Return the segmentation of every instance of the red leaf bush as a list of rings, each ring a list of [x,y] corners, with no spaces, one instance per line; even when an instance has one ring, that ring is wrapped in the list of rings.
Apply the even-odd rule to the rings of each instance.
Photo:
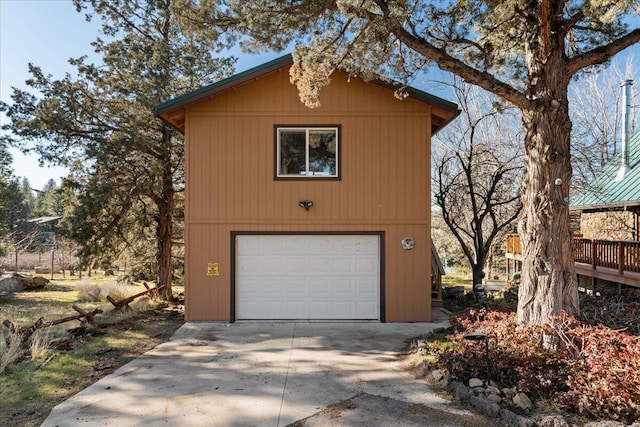
[[[463,336],[471,332],[485,332],[489,338],[489,354],[491,366],[491,379],[506,387],[516,387],[535,399],[546,398],[558,403],[568,411],[630,423],[640,419],[640,337],[613,330],[601,325],[590,326],[571,317],[561,316],[555,319],[551,325],[523,325],[516,328],[515,313],[506,311],[481,309],[469,309],[451,320],[455,330],[448,338],[453,344],[437,350],[436,357],[438,364],[445,367],[453,377],[465,382],[474,377],[486,378],[486,364],[484,343],[464,340]]]

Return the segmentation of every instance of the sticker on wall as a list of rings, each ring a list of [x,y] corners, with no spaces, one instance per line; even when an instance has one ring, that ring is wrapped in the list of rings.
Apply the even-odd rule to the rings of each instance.
[[[219,276],[219,264],[217,263],[208,263],[207,266],[207,276]]]
[[[405,250],[410,250],[414,248],[415,244],[415,242],[413,238],[409,237],[404,237],[401,242],[402,244],[402,248]]]

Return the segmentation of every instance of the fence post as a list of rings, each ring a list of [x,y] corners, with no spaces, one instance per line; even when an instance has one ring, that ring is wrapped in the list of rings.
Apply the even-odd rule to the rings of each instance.
[[[624,273],[624,245],[623,241],[618,241],[618,273],[621,275],[625,274]]]
[[[597,248],[596,239],[592,239],[591,242],[591,251],[592,265],[592,269],[595,270],[596,270],[596,264],[597,266],[596,257],[597,256],[596,254]]]

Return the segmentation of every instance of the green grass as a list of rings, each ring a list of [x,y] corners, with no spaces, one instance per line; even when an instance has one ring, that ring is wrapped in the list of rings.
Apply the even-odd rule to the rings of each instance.
[[[472,273],[470,269],[466,268],[462,268],[458,267],[449,271],[442,277],[442,281],[443,287],[460,286],[458,285],[465,286],[465,290],[471,290],[473,281],[472,277]]]

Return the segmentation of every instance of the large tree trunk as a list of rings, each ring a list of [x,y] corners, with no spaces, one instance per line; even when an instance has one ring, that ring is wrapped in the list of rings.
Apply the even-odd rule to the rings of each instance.
[[[163,164],[163,170],[161,194],[156,199],[156,203],[158,210],[158,214],[156,218],[157,234],[157,286],[163,288],[161,294],[164,300],[171,301],[173,297],[171,284],[172,274],[172,250],[174,194],[172,168],[170,148],[170,133],[165,127],[163,137],[165,141],[164,147],[166,148],[165,157]]]
[[[542,20],[544,24],[538,34],[532,34],[527,46],[528,74],[530,89],[527,95],[531,106],[523,110],[523,121],[526,133],[525,140],[525,172],[522,190],[523,211],[519,228],[522,245],[523,269],[519,292],[517,318],[518,323],[531,322],[541,324],[564,311],[571,315],[578,314],[579,306],[572,246],[572,238],[569,226],[569,184],[572,172],[570,161],[570,146],[571,122],[569,118],[567,88],[569,79],[563,72],[564,40],[548,36],[554,29],[554,23]],[[555,14],[542,10],[541,14],[552,20]],[[533,19],[540,19],[536,14]]]

